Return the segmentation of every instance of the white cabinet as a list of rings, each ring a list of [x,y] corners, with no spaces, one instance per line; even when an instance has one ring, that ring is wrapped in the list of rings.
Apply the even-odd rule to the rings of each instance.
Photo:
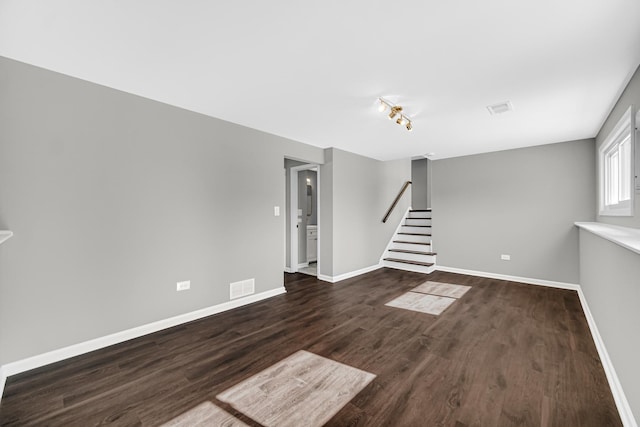
[[[307,262],[313,262],[317,261],[317,249],[318,231],[316,225],[308,225],[306,230],[307,234]]]

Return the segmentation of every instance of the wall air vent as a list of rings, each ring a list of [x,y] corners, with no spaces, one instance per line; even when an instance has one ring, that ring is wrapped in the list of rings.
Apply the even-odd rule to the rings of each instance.
[[[487,107],[487,108],[491,115],[501,114],[513,110],[513,107],[510,101],[505,101],[507,102],[504,102],[488,106]]]
[[[230,284],[230,299],[233,299],[253,294],[255,291],[255,279],[242,280],[244,281],[235,282]]]

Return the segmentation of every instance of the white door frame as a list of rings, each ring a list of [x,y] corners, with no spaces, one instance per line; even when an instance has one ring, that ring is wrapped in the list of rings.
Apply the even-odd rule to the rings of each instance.
[[[306,165],[297,166],[290,168],[290,258],[290,271],[294,273],[298,271],[298,226],[297,217],[298,219],[298,172],[306,170],[315,170],[317,174],[317,209],[318,227],[317,274],[320,275],[321,255],[321,231],[321,205],[320,201],[321,197],[320,172],[320,166],[317,164],[304,164]]]

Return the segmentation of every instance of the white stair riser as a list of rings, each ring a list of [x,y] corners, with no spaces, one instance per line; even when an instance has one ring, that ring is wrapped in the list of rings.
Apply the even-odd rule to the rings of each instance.
[[[401,249],[418,251],[429,252],[431,251],[431,245],[410,244],[408,243],[392,243],[391,249]]]
[[[415,265],[400,263],[389,261],[383,261],[385,267],[394,268],[407,271],[411,271],[416,272],[428,274],[435,270],[435,265],[430,267]]]
[[[426,255],[406,253],[389,251],[384,258],[394,258],[406,260],[434,263],[436,262],[436,258],[432,255]]]
[[[401,226],[400,232],[414,233],[418,233],[431,234],[431,228],[429,227],[419,227],[403,225],[404,226]]]
[[[410,235],[401,235],[399,234],[395,240],[400,240],[414,242],[426,243],[430,243],[431,242],[431,238],[430,236]]]
[[[431,243],[431,212],[410,212],[400,225],[398,232],[393,237],[388,249],[399,249],[422,252],[430,252],[434,249]],[[432,263],[432,266],[417,265],[404,262],[398,262],[382,260],[383,266],[402,270],[429,274],[435,270],[436,260],[436,255],[429,255],[418,253],[394,252],[386,249],[383,258],[393,258],[409,262]],[[394,241],[403,241],[407,243],[397,243]]]
[[[430,219],[431,217],[431,212],[410,212],[408,216],[408,218],[425,218]]]
[[[431,219],[417,218],[407,218],[405,221],[405,225],[425,225],[429,226],[433,224],[431,224]]]

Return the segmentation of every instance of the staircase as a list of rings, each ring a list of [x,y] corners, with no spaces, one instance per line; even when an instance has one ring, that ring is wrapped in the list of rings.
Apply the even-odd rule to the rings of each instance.
[[[435,270],[436,257],[436,253],[432,251],[431,228],[431,209],[424,210],[409,210],[401,225],[395,233],[382,258],[383,265],[386,267],[429,274]]]

